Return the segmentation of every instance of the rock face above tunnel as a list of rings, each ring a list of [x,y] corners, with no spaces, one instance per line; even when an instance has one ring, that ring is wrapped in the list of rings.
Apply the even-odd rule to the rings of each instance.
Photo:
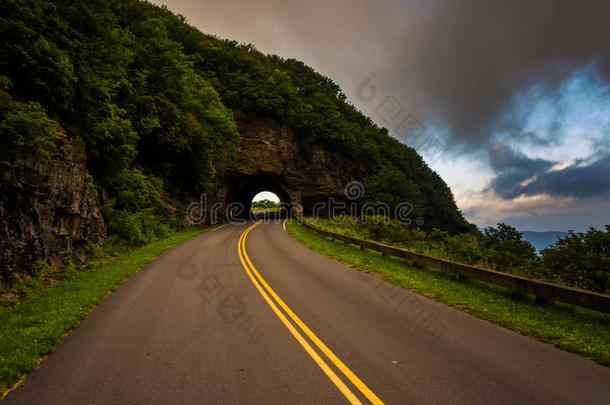
[[[241,136],[236,159],[219,173],[218,198],[228,203],[243,200],[246,204],[250,204],[249,195],[240,197],[240,190],[250,182],[258,182],[258,189],[268,183],[267,189],[273,190],[274,185],[278,185],[286,191],[292,204],[304,204],[306,211],[314,201],[343,194],[343,184],[347,179],[342,178],[343,161],[340,156],[321,147],[307,142],[300,142],[297,135],[289,128],[270,119],[257,119],[248,121],[237,121]]]
[[[10,164],[5,162],[0,165],[0,174],[2,181],[0,185],[0,278],[6,282],[16,273],[34,275],[33,264],[39,259],[49,260],[58,265],[63,258],[82,263],[85,259],[85,244],[90,241],[101,246],[106,236],[104,222],[95,198],[95,191],[89,191],[86,183],[85,152],[70,143],[66,136],[62,134],[56,141],[56,155],[51,160],[30,154],[21,154]]]

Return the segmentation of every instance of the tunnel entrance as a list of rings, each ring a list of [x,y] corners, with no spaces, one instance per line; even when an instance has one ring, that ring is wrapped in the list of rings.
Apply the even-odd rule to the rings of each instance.
[[[234,183],[233,191],[227,195],[227,202],[230,208],[232,216],[236,218],[249,219],[276,218],[284,218],[290,216],[292,203],[290,196],[280,181],[272,178],[256,177],[242,180]],[[265,200],[265,199],[272,203],[278,203],[275,207],[267,207],[272,209],[263,209],[262,204],[253,204],[254,202]]]
[[[250,216],[254,219],[265,219],[282,218],[282,204],[279,198],[275,193],[268,191],[262,191],[255,195],[250,206]]]

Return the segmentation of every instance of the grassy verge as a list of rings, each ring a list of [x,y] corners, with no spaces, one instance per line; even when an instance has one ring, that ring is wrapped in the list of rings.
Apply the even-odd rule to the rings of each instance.
[[[603,365],[610,366],[610,315],[561,303],[545,305],[535,303],[533,297],[516,293],[501,287],[474,280],[461,281],[452,274],[428,267],[416,267],[406,260],[382,255],[378,252],[370,250],[361,250],[358,246],[336,241],[316,233],[293,221],[289,221],[286,226],[289,233],[298,241],[318,252],[364,272],[374,273],[382,279],[483,319],[551,344],[559,348],[586,356]]]
[[[212,228],[179,231],[166,238],[112,259],[94,264],[90,269],[79,273],[69,280],[60,282],[57,286],[43,290],[30,292],[23,301],[12,307],[0,307],[0,398],[3,398],[7,391],[27,373],[36,367],[44,355],[53,351],[66,334],[70,331],[98,304],[119,285],[156,257],[176,244]]]

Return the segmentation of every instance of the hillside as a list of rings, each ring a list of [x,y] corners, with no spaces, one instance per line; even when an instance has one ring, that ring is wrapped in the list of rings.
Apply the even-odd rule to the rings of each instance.
[[[0,146],[4,152],[3,176],[15,176],[15,164],[27,156],[39,156],[38,171],[51,173],[59,162],[57,133],[65,134],[73,148],[84,151],[87,173],[77,175],[88,179],[71,192],[80,197],[94,193],[109,236],[135,246],[148,242],[183,224],[184,204],[204,191],[213,195],[223,168],[234,161],[241,127],[259,119],[273,120],[293,130],[299,143],[320,146],[337,154],[345,163],[340,172],[341,179],[356,179],[365,183],[367,200],[388,202],[392,206],[404,201],[414,205],[413,216],[425,218],[425,229],[440,228],[455,233],[472,230],[457,208],[450,189],[413,149],[398,142],[357,110],[334,82],[297,60],[262,54],[250,45],[219,39],[201,32],[165,8],[134,0],[98,0],[85,2],[26,0],[0,3],[0,132]],[[0,242],[7,246],[16,244],[16,230],[24,228],[26,218],[41,235],[56,230],[43,231],[35,210],[25,200],[18,220],[8,210],[2,210]],[[4,184],[0,189],[0,202],[7,203],[22,185],[18,181],[10,187]],[[67,244],[60,254],[42,245],[40,258],[56,253],[63,258],[79,259]],[[71,209],[69,200],[55,207],[59,212]],[[4,278],[13,271],[10,263],[3,263]],[[28,253],[26,247],[13,253],[16,258]],[[44,194],[40,184],[31,192]],[[75,176],[75,170],[64,175]]]

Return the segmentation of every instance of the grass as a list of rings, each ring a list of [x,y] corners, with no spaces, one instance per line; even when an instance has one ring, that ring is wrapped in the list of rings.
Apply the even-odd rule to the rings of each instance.
[[[52,352],[66,335],[98,304],[118,286],[159,255],[176,244],[213,228],[206,228],[176,232],[168,237],[109,260],[96,263],[89,269],[78,273],[54,287],[37,290],[30,290],[24,299],[12,307],[0,307],[0,398],[3,398],[7,391],[38,365],[45,355]]]
[[[602,365],[610,366],[610,315],[562,303],[546,304],[535,303],[533,296],[519,294],[505,288],[474,280],[461,281],[453,274],[429,267],[416,267],[409,261],[395,257],[383,256],[378,252],[366,249],[361,251],[358,246],[333,240],[317,233],[292,220],[287,222],[286,228],[292,237],[312,249],[358,270],[375,274],[382,279],[485,320],[553,345],[561,349],[583,355]]]

